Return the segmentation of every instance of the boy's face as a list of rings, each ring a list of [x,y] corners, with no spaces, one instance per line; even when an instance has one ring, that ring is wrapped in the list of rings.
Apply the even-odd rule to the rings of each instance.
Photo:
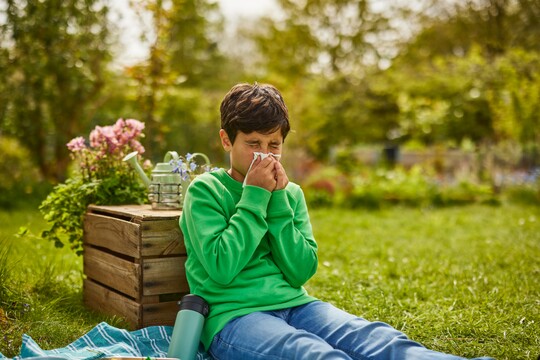
[[[248,134],[239,131],[233,144],[224,129],[220,129],[220,136],[222,145],[226,151],[230,153],[231,168],[230,173],[233,178],[238,181],[243,181],[252,161],[254,157],[253,152],[281,154],[283,145],[283,137],[280,129],[268,134],[262,134],[257,132],[253,132]]]

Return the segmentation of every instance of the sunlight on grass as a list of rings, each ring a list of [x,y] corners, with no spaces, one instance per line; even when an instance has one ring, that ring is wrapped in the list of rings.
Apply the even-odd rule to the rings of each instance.
[[[389,323],[430,348],[469,357],[485,355],[494,356],[498,359],[537,359],[540,340],[535,334],[540,333],[540,208],[518,206],[489,207],[480,205],[442,209],[406,209],[394,208],[376,212],[333,210],[319,210],[310,212],[319,246],[320,267],[318,273],[307,287],[311,293],[370,320],[381,320]]]
[[[439,209],[388,208],[380,211],[321,209],[311,211],[313,226],[319,246],[319,273],[305,286],[310,293],[367,319],[387,322],[430,348],[467,357],[492,356],[498,359],[537,359],[540,347],[540,247],[540,207],[505,205],[497,207],[479,205]],[[44,348],[63,347],[102,321],[121,327],[127,326],[123,319],[100,316],[89,311],[82,305],[82,258],[75,256],[69,248],[60,249],[36,236],[45,226],[38,212],[29,210],[11,213],[0,211],[0,223],[5,224],[0,231],[0,351],[7,356],[17,355],[23,333],[29,334]],[[22,226],[31,230],[24,235],[16,236]]]
[[[4,212],[0,211],[0,223],[3,224],[0,235],[0,352],[7,356],[18,355],[23,333],[30,335],[45,349],[65,346],[85,333],[101,321],[106,321],[112,324],[123,324],[122,320],[100,316],[87,311],[82,303],[82,257],[78,257],[68,248],[56,249],[53,243],[45,241],[36,235],[46,226],[38,211],[27,211]]]

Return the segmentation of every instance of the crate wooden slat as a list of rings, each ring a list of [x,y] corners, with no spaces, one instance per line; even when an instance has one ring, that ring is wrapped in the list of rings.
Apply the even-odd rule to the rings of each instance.
[[[145,318],[146,326],[160,325],[167,324],[174,325],[174,321],[172,324],[170,321],[170,314],[172,313],[176,316],[178,309],[176,302],[173,303],[169,302],[162,302],[164,303],[144,304],[143,307],[143,317]]]
[[[83,295],[85,304],[89,307],[105,313],[124,317],[133,328],[140,328],[153,325],[173,325],[178,310],[177,302],[184,294],[189,293],[185,272],[186,252],[178,222],[182,211],[166,210],[152,210],[149,205],[101,206],[90,205],[84,220],[84,251],[83,260],[85,277]]]
[[[83,265],[87,278],[98,280],[102,284],[114,289],[133,298],[138,298],[140,291],[140,283],[139,279],[141,276],[140,265],[136,263],[123,259],[107,252],[87,246],[84,250],[84,254]]]
[[[111,216],[99,215],[101,214],[86,213],[84,223],[84,240],[86,245],[91,245],[106,248],[114,252],[137,258],[140,256],[139,241],[140,225],[136,223],[131,222],[120,219],[115,219],[115,221],[111,221]]]
[[[139,323],[141,305],[135,301],[126,297],[119,293],[108,289],[87,278],[83,281],[84,295],[84,300],[86,305],[94,309],[109,315],[120,315],[132,326]]]
[[[145,259],[143,263],[143,276],[142,280],[143,284],[143,295],[155,295],[173,293],[187,293],[189,290],[185,276],[184,264],[179,264],[178,259],[174,257],[172,258],[165,258]]]

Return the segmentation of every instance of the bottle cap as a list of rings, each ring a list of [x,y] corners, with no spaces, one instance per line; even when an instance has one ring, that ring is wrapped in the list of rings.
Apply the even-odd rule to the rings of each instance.
[[[180,310],[190,310],[195,311],[201,314],[205,317],[207,317],[209,312],[209,306],[207,302],[201,297],[193,294],[188,294],[183,297],[178,303],[180,307]]]

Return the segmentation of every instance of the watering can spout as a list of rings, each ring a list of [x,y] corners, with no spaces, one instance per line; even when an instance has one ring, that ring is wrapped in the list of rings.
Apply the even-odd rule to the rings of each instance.
[[[147,187],[149,187],[151,183],[150,179],[149,179],[140,165],[137,159],[138,152],[134,151],[123,158],[123,161],[128,163],[138,174]]]

